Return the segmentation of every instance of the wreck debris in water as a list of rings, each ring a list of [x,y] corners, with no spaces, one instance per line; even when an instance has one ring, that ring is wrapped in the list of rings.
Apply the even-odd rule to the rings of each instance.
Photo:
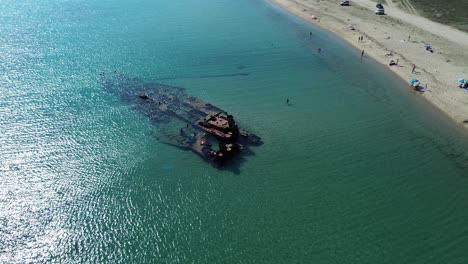
[[[129,78],[117,72],[109,77],[101,73],[101,77],[103,81],[105,90],[117,95],[123,100],[129,103],[139,111],[145,114],[153,122],[165,124],[158,139],[162,142],[186,150],[190,150],[211,163],[221,166],[234,157],[249,153],[248,146],[257,146],[262,144],[261,138],[251,133],[239,128],[233,116],[222,109],[187,94],[183,88],[157,83],[147,83],[138,78]]]

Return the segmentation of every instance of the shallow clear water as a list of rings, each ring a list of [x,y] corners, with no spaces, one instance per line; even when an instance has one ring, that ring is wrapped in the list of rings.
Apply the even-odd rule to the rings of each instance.
[[[0,262],[11,263],[43,262],[130,263],[463,263],[468,259],[468,145],[466,135],[383,67],[368,59],[360,60],[359,53],[332,35],[302,22],[262,0],[177,1],[79,0],[16,1],[5,0],[0,15]],[[262,137],[265,143],[237,169],[218,171],[194,155],[162,144],[156,140],[158,128],[119,99],[103,92],[98,73],[115,70],[147,80],[185,87],[187,92],[227,110],[235,115],[242,126]],[[285,104],[286,97],[292,101],[291,107]]]

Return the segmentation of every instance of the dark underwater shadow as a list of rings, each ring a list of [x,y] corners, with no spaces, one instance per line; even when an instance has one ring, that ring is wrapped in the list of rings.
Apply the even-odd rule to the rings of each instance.
[[[138,77],[128,77],[118,72],[108,75],[100,74],[104,91],[118,98],[127,105],[131,110],[144,115],[157,130],[154,135],[159,142],[186,151],[190,151],[204,160],[215,168],[231,172],[237,175],[241,172],[240,168],[247,158],[256,154],[248,147],[255,147],[263,144],[261,138],[238,127],[238,123],[234,121],[233,117],[220,108],[187,94],[184,88],[168,85],[158,82],[146,82]],[[249,73],[241,73],[237,74],[211,75],[202,75],[201,78],[213,78],[231,76],[245,76]],[[207,123],[214,118],[228,123],[222,125],[215,123]],[[237,135],[233,139],[232,135]]]

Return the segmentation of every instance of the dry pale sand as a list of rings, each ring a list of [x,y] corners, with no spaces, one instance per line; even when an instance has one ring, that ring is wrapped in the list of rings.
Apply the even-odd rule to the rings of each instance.
[[[468,79],[468,34],[448,26],[430,21],[418,15],[416,10],[412,9],[412,14],[403,11],[394,6],[385,6],[386,16],[375,16],[375,2],[368,0],[359,0],[351,1],[351,6],[345,7],[339,6],[339,0],[270,0],[294,14],[307,20],[338,35],[357,48],[365,51],[365,54],[386,65],[392,60],[399,61],[399,67],[388,67],[406,81],[415,78],[420,80],[422,85],[428,87],[420,95],[424,97],[462,126],[468,129],[468,90],[456,88],[458,78]],[[433,46],[434,53],[427,52],[424,47],[425,43]],[[364,42],[358,42],[358,36],[364,36]],[[411,73],[413,65],[416,65],[416,74]],[[394,53],[392,57],[385,56],[390,53]]]

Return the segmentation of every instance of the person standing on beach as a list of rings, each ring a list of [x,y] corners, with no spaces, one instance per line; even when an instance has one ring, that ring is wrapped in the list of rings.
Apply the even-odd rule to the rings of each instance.
[[[413,63],[412,73],[417,73],[415,71],[416,67],[415,63],[414,65]]]

